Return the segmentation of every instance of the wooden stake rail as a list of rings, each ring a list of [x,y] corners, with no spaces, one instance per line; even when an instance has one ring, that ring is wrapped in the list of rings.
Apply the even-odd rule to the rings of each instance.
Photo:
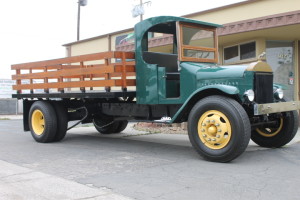
[[[14,65],[10,66],[12,70],[16,70],[16,74],[12,76],[12,79],[17,81],[13,88],[18,94],[22,94],[22,90],[30,90],[30,93],[33,93],[34,89],[43,89],[47,94],[50,89],[58,89],[58,91],[63,92],[68,88],[80,88],[81,92],[85,92],[85,88],[88,87],[91,91],[95,87],[105,87],[106,91],[110,91],[111,87],[121,87],[123,91],[126,91],[128,86],[135,86],[135,79],[128,79],[129,76],[135,76],[135,61],[127,61],[135,58],[133,52],[129,52],[111,51],[112,52],[107,52],[76,56],[52,60],[35,62]],[[105,64],[84,64],[90,61],[101,62]],[[112,59],[117,59],[117,62],[112,63]]]

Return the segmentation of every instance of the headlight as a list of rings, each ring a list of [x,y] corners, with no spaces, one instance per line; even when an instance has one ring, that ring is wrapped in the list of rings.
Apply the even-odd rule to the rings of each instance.
[[[283,99],[284,95],[283,90],[281,88],[277,88],[274,93],[275,98],[278,99]]]
[[[244,94],[244,95],[250,102],[254,101],[255,96],[254,91],[250,89],[251,90],[247,90]]]

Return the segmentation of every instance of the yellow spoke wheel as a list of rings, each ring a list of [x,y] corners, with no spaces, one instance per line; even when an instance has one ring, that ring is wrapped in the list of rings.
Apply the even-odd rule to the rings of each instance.
[[[273,137],[275,136],[282,130],[283,126],[283,118],[281,117],[279,121],[279,127],[277,128],[271,128],[267,127],[263,128],[256,128],[256,131],[261,135],[265,137]]]
[[[45,121],[44,116],[41,110],[35,110],[32,114],[31,120],[32,124],[32,127],[35,134],[39,136],[42,135],[45,129]]]
[[[221,149],[225,147],[229,142],[231,138],[232,131],[231,130],[231,125],[229,120],[222,112],[215,110],[210,110],[206,112],[200,117],[200,118],[198,122],[198,134],[200,139],[205,145],[206,146],[211,149]]]

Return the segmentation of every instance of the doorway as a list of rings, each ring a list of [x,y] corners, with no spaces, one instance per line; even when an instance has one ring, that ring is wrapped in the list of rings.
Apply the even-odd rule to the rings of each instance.
[[[294,95],[294,91],[295,87],[294,86],[295,82],[294,61],[294,42],[290,41],[267,41],[266,44],[266,55],[267,63],[271,66],[274,73],[274,84],[278,84],[283,86],[286,100],[289,101],[295,100]]]

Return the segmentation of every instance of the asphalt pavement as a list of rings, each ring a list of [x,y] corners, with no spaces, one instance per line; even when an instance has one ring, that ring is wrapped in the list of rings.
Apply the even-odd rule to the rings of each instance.
[[[22,132],[22,119],[0,120],[0,199],[135,199],[141,200],[154,199],[207,199],[211,200],[224,199],[299,199],[298,189],[300,185],[300,137],[298,133],[296,137],[290,144],[278,149],[261,148],[251,141],[245,153],[230,163],[213,163],[202,160],[190,145],[187,135],[179,134],[165,134],[161,133],[151,134],[134,130],[129,126],[122,134],[104,135],[99,134],[93,127],[81,127],[70,130],[63,141],[56,143],[44,144],[36,143],[32,138],[29,132]]]

